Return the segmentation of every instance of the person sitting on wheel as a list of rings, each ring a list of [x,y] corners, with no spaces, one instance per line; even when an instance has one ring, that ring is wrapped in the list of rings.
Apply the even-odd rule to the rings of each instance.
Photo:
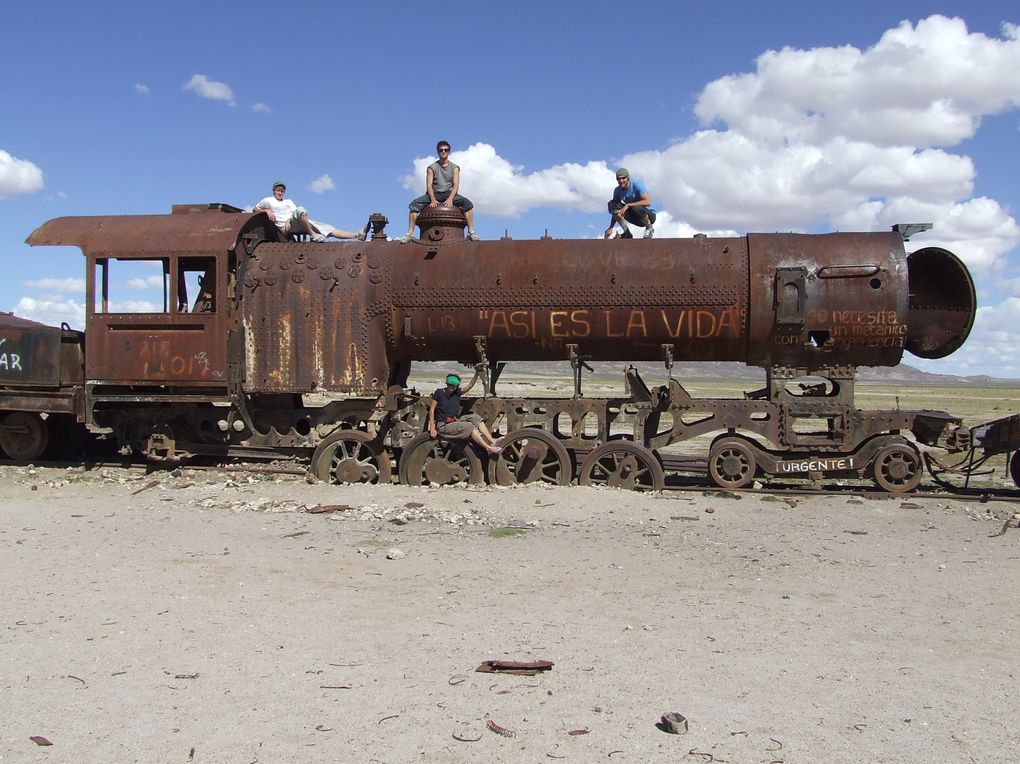
[[[441,434],[444,439],[457,441],[470,439],[491,455],[499,453],[500,449],[480,415],[470,413],[461,416],[461,396],[472,388],[479,376],[477,369],[469,384],[462,391],[460,387],[461,379],[457,374],[449,374],[446,378],[446,385],[433,393],[429,406],[429,433],[432,438],[437,438]]]

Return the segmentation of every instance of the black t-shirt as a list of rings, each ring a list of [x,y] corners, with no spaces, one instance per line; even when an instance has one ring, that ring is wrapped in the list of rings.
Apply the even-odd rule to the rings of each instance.
[[[432,398],[437,401],[436,412],[436,424],[444,422],[449,418],[455,419],[460,415],[461,405],[461,391],[459,387],[450,394],[445,387],[436,390],[433,394]]]

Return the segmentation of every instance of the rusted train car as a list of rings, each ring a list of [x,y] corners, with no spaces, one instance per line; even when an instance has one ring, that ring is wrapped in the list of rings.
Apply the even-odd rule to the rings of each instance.
[[[721,487],[742,488],[759,475],[870,477],[888,491],[911,491],[922,478],[919,444],[937,445],[957,419],[942,411],[860,411],[853,402],[856,366],[895,366],[906,349],[925,359],[949,355],[966,340],[976,309],[969,271],[951,252],[933,246],[906,253],[904,228],[886,233],[752,234],[742,237],[639,240],[468,241],[457,210],[428,209],[419,217],[420,240],[408,245],[386,240],[384,216],[372,215],[372,234],[366,242],[315,243],[284,240],[267,216],[215,205],[177,205],[166,215],[59,218],[41,225],[27,240],[31,245],[75,245],[86,257],[86,332],[50,328],[0,314],[1,350],[10,360],[0,366],[0,446],[12,459],[35,459],[68,424],[108,431],[123,451],[171,461],[195,455],[305,455],[322,479],[341,482],[406,482],[548,482],[660,488],[671,465],[662,448],[715,432],[707,459],[710,478]],[[484,391],[468,405],[504,434],[502,454],[489,460],[463,444],[432,440],[423,430],[428,398],[404,386],[414,361],[460,361],[480,369]],[[667,384],[649,389],[633,367],[626,368],[627,394],[618,398],[586,398],[581,391],[581,368],[593,361],[659,361],[667,370],[678,361],[740,361],[766,370],[766,387],[742,399],[693,398],[671,374]],[[560,399],[500,397],[495,386],[507,362],[563,359],[575,370],[575,394]],[[145,264],[163,291],[162,306],[127,313],[110,295],[124,263]],[[318,392],[335,398],[318,406],[309,401]]]

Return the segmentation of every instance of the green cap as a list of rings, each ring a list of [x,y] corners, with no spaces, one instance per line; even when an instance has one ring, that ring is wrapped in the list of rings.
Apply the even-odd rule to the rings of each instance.
[[[273,184],[272,188],[275,192],[276,187],[282,187],[286,190],[286,184],[282,181],[277,181]]]
[[[616,172],[616,177],[619,178],[623,177],[628,178],[630,177],[629,171],[624,167],[619,167]]]
[[[446,377],[446,383],[453,385],[460,385],[461,379],[457,374],[451,374]]]

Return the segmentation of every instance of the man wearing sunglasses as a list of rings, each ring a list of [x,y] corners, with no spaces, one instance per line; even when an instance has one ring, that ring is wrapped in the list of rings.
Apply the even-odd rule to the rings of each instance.
[[[650,196],[643,183],[637,179],[631,179],[629,171],[621,166],[616,173],[618,187],[614,190],[613,199],[607,204],[611,217],[611,225],[605,230],[604,238],[610,238],[617,223],[623,228],[619,238],[634,238],[626,223],[645,227],[644,238],[653,238],[656,213],[650,206]]]
[[[409,206],[409,227],[406,235],[399,240],[402,244],[414,241],[414,228],[418,215],[425,207],[456,206],[464,213],[468,226],[468,238],[473,241],[478,241],[480,237],[475,233],[473,225],[473,205],[471,201],[458,193],[460,178],[460,167],[449,160],[450,152],[450,144],[446,141],[439,141],[436,147],[439,159],[428,167],[426,175],[425,194],[413,200]]]

